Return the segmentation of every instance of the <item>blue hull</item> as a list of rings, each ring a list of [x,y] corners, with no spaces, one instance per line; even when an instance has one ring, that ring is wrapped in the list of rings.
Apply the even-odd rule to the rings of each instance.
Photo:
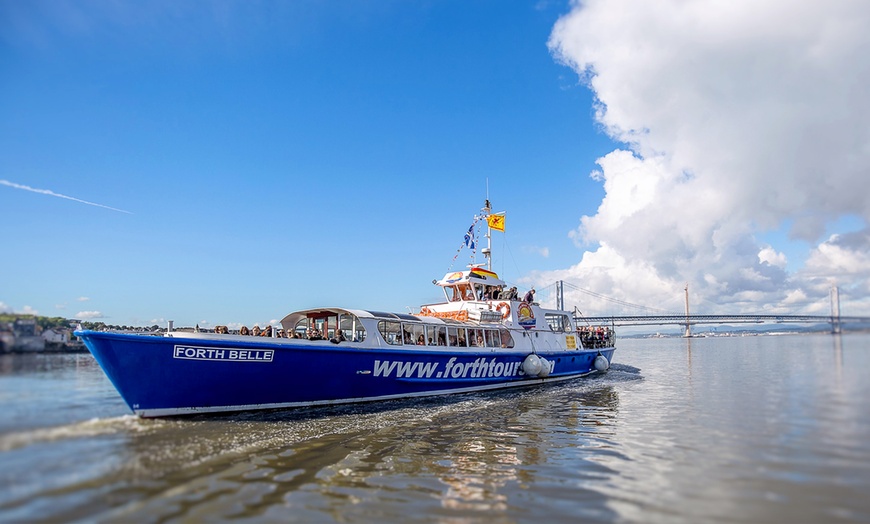
[[[361,348],[338,344],[282,341],[250,337],[238,337],[234,340],[152,336],[84,331],[77,332],[125,401],[136,414],[144,417],[360,402],[397,398],[426,396],[530,385],[569,379],[595,372],[594,359],[600,354],[611,360],[614,349],[549,351],[538,355],[553,363],[553,371],[545,378],[525,376],[521,364],[528,354],[514,350],[489,349],[480,351],[470,348],[460,350]]]

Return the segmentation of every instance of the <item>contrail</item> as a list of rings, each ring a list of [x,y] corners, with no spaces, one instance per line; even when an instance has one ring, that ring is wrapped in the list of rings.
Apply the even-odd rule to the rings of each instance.
[[[28,186],[14,183],[6,180],[0,179],[0,185],[5,185],[10,187],[47,195],[53,196],[70,200],[77,202],[86,204],[111,210],[129,214],[133,214],[132,212],[80,199],[56,193],[50,190],[33,188]]]

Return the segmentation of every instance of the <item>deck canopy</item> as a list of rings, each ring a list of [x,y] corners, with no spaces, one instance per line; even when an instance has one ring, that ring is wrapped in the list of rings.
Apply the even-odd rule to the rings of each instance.
[[[330,307],[296,311],[289,314],[281,320],[282,327],[289,331],[297,328],[303,320],[307,323],[322,325],[324,320],[330,325],[330,318],[334,324],[336,318],[348,320],[357,319],[368,319],[418,322],[426,324],[452,326],[478,326],[481,322],[477,319],[467,317],[465,322],[459,320],[426,315],[414,315],[403,313],[397,313],[339,308]]]
[[[505,282],[500,279],[496,273],[481,267],[475,267],[469,270],[452,272],[446,274],[437,284],[442,287],[453,286],[459,284],[480,284],[488,286],[505,286]]]
[[[446,274],[441,280],[434,283],[442,288],[448,302],[485,300],[497,295],[505,288],[506,284],[496,273],[482,267],[475,266],[465,271],[457,271]]]

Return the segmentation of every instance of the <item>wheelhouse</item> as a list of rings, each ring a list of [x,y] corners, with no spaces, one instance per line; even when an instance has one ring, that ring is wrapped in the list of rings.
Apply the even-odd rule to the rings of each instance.
[[[494,289],[503,289],[506,283],[498,278],[497,274],[482,267],[474,267],[469,270],[452,272],[448,273],[436,284],[442,287],[447,302],[486,300]]]

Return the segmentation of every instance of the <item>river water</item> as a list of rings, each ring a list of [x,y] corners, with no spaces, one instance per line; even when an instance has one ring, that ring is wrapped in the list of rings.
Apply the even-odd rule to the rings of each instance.
[[[146,420],[132,416],[90,355],[0,355],[0,521],[187,522],[230,520],[265,522],[435,522],[439,523],[512,522],[870,522],[870,334],[620,340],[611,370],[603,375],[521,390],[369,405]]]

